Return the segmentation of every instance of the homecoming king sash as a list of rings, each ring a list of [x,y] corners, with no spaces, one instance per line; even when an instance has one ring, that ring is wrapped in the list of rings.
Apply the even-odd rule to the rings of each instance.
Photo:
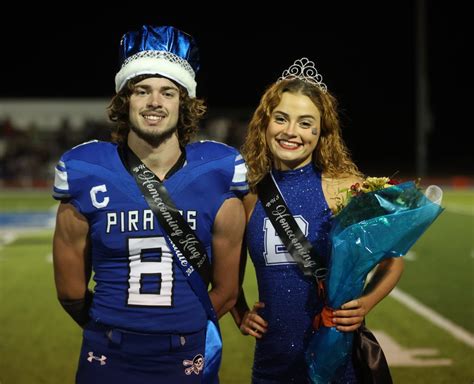
[[[211,266],[205,248],[176,207],[164,185],[152,171],[146,167],[128,146],[125,150],[126,160],[130,172],[134,177],[148,204],[163,229],[167,233],[166,239],[174,255],[178,265],[201,302],[208,316],[208,320],[206,334],[205,363],[203,375],[203,384],[218,384],[218,374],[222,353],[222,341],[217,316],[210,300],[207,288],[210,277]]]

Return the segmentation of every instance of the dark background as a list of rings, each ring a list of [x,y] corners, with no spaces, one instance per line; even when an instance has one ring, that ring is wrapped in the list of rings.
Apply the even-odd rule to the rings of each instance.
[[[105,7],[98,4],[74,3],[55,7],[12,4],[11,12],[2,12],[1,35],[2,52],[0,99],[43,98],[110,98],[114,91],[114,77],[118,69],[118,46],[122,34],[143,24],[173,25],[193,35],[200,47],[201,69],[197,76],[198,96],[206,99],[210,111],[244,110],[249,117],[264,90],[296,59],[305,56],[316,62],[317,67],[329,89],[338,98],[341,108],[344,137],[356,161],[364,172],[386,174],[398,171],[403,178],[416,175],[416,99],[415,48],[416,1],[370,1],[298,2],[244,5],[236,2],[222,2],[211,8],[181,3],[164,9],[163,4],[140,1]],[[473,157],[469,135],[472,125],[470,114],[467,62],[469,12],[461,2],[438,2],[426,0],[427,68],[432,127],[428,135],[428,176],[446,176],[458,174],[473,174]],[[253,6],[266,11],[257,13]]]

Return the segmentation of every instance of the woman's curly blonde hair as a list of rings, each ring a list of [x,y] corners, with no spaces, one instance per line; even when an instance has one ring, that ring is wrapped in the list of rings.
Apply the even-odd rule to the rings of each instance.
[[[337,100],[328,92],[324,92],[318,87],[310,83],[297,79],[291,79],[275,82],[264,92],[259,105],[255,111],[249,125],[245,141],[241,149],[242,154],[245,159],[248,169],[248,180],[251,191],[255,192],[257,183],[272,169],[273,158],[266,141],[266,131],[272,112],[280,103],[283,93],[301,94],[310,98],[319,110],[321,114],[321,132],[319,141],[313,153],[313,162],[327,177],[336,177],[344,175],[352,175],[363,176],[356,165],[352,160],[349,151],[342,138],[340,124],[337,109]]]
[[[127,137],[130,130],[129,109],[129,103],[130,97],[134,89],[135,84],[147,78],[157,76],[155,75],[140,75],[130,80],[122,90],[113,97],[110,104],[107,109],[108,115],[110,120],[116,124],[112,129],[112,141],[119,143],[123,143],[127,141]],[[197,132],[199,122],[205,114],[207,109],[204,100],[195,98],[190,98],[185,88],[175,82],[178,87],[180,96],[180,111],[177,129],[179,142],[182,147],[188,144],[191,138]]]

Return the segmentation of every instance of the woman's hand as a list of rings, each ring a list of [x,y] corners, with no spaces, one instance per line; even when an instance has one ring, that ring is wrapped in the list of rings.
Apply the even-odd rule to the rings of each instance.
[[[338,330],[345,332],[355,331],[362,323],[364,318],[383,298],[387,296],[396,285],[400,278],[404,268],[404,262],[402,257],[384,259],[379,263],[373,275],[364,290],[363,296],[343,304],[340,309],[333,311],[333,322]]]
[[[251,310],[246,311],[242,320],[240,327],[240,331],[245,335],[249,335],[253,336],[258,339],[262,338],[263,334],[267,332],[268,323],[256,312],[260,309],[265,307],[265,304],[262,302],[256,302]]]
[[[342,305],[341,309],[333,311],[333,316],[332,320],[335,325],[337,330],[344,332],[354,331],[360,327],[365,317],[368,312],[368,308],[364,304],[364,300],[362,296],[360,298],[350,301]]]

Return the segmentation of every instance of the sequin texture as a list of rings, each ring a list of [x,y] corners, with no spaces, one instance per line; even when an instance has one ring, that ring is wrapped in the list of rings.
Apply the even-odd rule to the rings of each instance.
[[[260,201],[258,201],[250,219],[247,232],[247,242],[252,261],[256,269],[259,293],[259,300],[265,303],[265,308],[260,312],[264,319],[268,321],[268,332],[256,344],[252,383],[308,383],[304,353],[312,333],[312,320],[315,314],[320,311],[322,305],[317,296],[314,280],[304,276],[295,262],[286,250],[265,213]],[[329,243],[328,236],[332,214],[325,199],[322,189],[320,173],[311,163],[297,170],[283,171],[273,170],[273,176],[287,204],[301,229],[316,250],[326,261],[329,254]]]

